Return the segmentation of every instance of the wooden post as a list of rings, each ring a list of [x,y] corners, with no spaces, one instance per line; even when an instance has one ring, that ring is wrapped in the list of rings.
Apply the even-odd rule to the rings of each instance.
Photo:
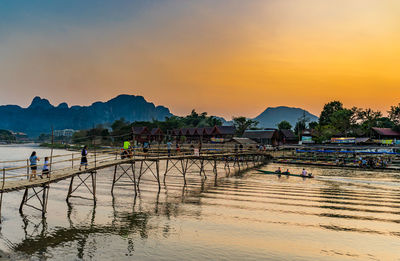
[[[164,186],[165,186],[166,178],[168,170],[169,156],[166,161],[166,168],[163,179]]]
[[[217,174],[218,176],[217,169],[217,162],[215,157],[214,160],[214,166],[213,170],[215,177],[215,185],[217,185],[217,181],[218,177]]]
[[[23,198],[20,205],[19,211],[22,215],[23,204],[24,205],[28,195],[28,188],[25,188],[25,192],[24,193]]]
[[[49,189],[49,185],[44,184],[43,186],[42,195],[42,217],[45,217],[45,215],[47,211],[47,205]]]
[[[131,165],[133,177],[134,182],[135,196],[136,198],[137,190],[136,178],[135,169],[135,160]]]
[[[29,179],[29,159],[25,160],[27,161],[27,179]]]
[[[184,184],[186,185],[186,169],[184,165],[184,159],[181,159],[180,162],[181,162],[182,172],[184,180]]]
[[[73,186],[74,176],[72,176],[71,179],[69,188],[66,200],[68,202],[69,200],[70,195],[71,197]]]
[[[91,172],[92,182],[92,187],[93,195],[94,205],[96,205],[96,176],[97,172],[95,171],[93,172]]]
[[[2,187],[2,189],[0,197],[0,223],[2,223],[1,217],[2,217],[1,213],[2,205],[3,193],[5,182],[5,169],[4,167],[2,173],[3,171]]]
[[[199,174],[201,178],[202,174],[204,167],[204,160],[202,159],[200,159],[200,169]]]
[[[160,173],[159,168],[159,159],[157,159],[156,162],[156,171],[158,186],[158,191],[159,193],[161,189],[160,180],[160,176],[159,171]]]
[[[52,144],[51,149],[50,162],[49,171],[48,178],[49,180],[51,175],[52,169],[53,155],[54,139],[54,130],[52,126],[52,138],[51,140]]]
[[[114,187],[116,179],[117,167],[119,165],[115,165],[113,179],[112,183],[111,194],[113,194]]]
[[[139,185],[140,187],[140,180],[142,175],[143,163],[144,160],[141,160],[140,169],[138,179],[137,185],[137,189],[140,190]]]
[[[72,170],[74,167],[74,153],[72,153]]]
[[[94,157],[95,159],[94,164],[95,169],[96,167],[97,158],[96,151],[96,137],[94,134],[93,138],[94,150]]]

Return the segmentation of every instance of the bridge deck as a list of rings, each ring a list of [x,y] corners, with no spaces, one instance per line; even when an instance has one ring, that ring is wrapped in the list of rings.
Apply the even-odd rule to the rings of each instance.
[[[78,166],[61,169],[52,170],[50,177],[46,177],[42,178],[39,177],[40,172],[38,171],[37,175],[37,179],[34,179],[30,182],[27,175],[22,175],[21,180],[13,180],[2,182],[0,182],[0,193],[20,190],[33,187],[39,187],[48,184],[60,181],[71,177],[77,175],[94,172],[98,170],[107,168],[115,166],[121,164],[131,164],[136,162],[145,161],[170,160],[198,159],[209,160],[218,158],[219,159],[229,157],[233,157],[249,155],[255,155],[259,153],[251,153],[246,152],[242,153],[235,153],[213,154],[202,155],[200,156],[188,155],[172,156],[168,157],[167,155],[163,156],[135,157],[136,158],[106,160],[102,161],[96,161],[95,166],[93,161],[89,166],[88,169],[83,169],[80,171]],[[26,179],[23,177],[26,176]]]

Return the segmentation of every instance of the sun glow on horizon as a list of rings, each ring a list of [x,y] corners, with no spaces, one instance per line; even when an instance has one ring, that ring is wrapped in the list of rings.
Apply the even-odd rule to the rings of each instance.
[[[0,98],[0,103],[28,104],[33,96],[40,95],[56,103],[65,101],[71,104],[89,104],[97,100],[105,100],[122,93],[141,95],[158,105],[168,106],[173,113],[180,115],[189,113],[192,108],[228,118],[240,115],[254,117],[268,107],[283,105],[304,108],[318,115],[324,104],[332,100],[340,100],[347,106],[369,107],[386,112],[392,105],[400,103],[400,21],[398,17],[400,3],[392,0],[340,0],[332,2],[309,0],[285,1],[272,0],[268,1],[184,1],[156,2],[143,7],[133,15],[98,18],[98,13],[124,9],[123,4],[113,6],[110,11],[99,8],[76,22],[72,19],[77,12],[57,16],[50,11],[33,10],[16,25],[4,18],[5,27],[0,27],[0,33],[5,36],[0,43],[0,87],[8,94]]]

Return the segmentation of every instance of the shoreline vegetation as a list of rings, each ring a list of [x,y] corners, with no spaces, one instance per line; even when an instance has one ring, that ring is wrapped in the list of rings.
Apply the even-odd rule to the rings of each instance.
[[[191,114],[183,117],[174,116],[166,117],[165,121],[160,121],[156,120],[150,121],[143,121],[129,122],[122,118],[109,125],[105,125],[101,124],[91,129],[77,131],[70,137],[54,137],[54,144],[57,144],[57,148],[67,148],[72,144],[79,146],[83,144],[91,146],[96,143],[96,146],[118,146],[127,139],[132,140],[134,133],[131,131],[135,128],[145,127],[149,130],[158,129],[161,133],[156,142],[159,143],[165,143],[168,141],[173,141],[172,134],[172,130],[183,128],[202,128],[220,126],[224,123],[222,119],[215,116],[208,116],[206,112],[198,113],[194,110],[192,110]],[[236,134],[240,136],[246,129],[253,128],[257,125],[256,121],[248,119],[244,117],[233,117],[233,124],[237,132]],[[49,134],[41,134],[36,140],[46,147],[51,146],[51,142],[52,136]],[[183,137],[176,142],[183,143],[187,140]]]
[[[330,141],[334,137],[366,137],[370,138],[374,136],[373,128],[385,128],[400,132],[400,103],[396,106],[391,106],[386,115],[379,111],[375,111],[369,108],[365,109],[354,107],[346,109],[340,101],[333,101],[324,105],[318,121],[310,121],[306,116],[300,117],[294,127],[287,121],[283,119],[276,127],[276,129],[283,130],[292,130],[299,140],[302,140],[303,132],[308,130],[312,137],[312,141],[317,144],[323,144]],[[75,149],[84,143],[88,145],[95,143],[105,146],[112,146],[120,143],[127,139],[133,128],[138,127],[146,127],[150,130],[156,128],[161,130],[165,137],[161,142],[164,143],[168,140],[171,140],[171,133],[174,129],[189,128],[210,127],[224,124],[223,119],[216,116],[208,116],[207,112],[199,113],[192,109],[191,114],[182,117],[176,116],[166,117],[164,121],[157,120],[128,122],[123,118],[115,121],[111,124],[100,124],[91,129],[77,131],[70,137],[60,136],[54,137],[54,148],[70,148]],[[261,130],[257,121],[243,117],[234,117],[230,123],[236,127],[236,136],[241,137],[245,130]],[[0,130],[0,143],[6,144],[23,143],[30,140],[18,140],[12,132],[4,130]],[[34,141],[40,143],[44,147],[49,147],[51,144],[51,134],[42,134]],[[176,142],[185,142],[185,137],[180,137],[183,139]]]

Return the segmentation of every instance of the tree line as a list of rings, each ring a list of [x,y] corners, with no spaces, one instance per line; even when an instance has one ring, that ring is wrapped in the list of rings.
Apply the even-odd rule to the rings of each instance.
[[[306,129],[312,129],[315,142],[322,142],[328,140],[333,136],[354,137],[371,137],[373,134],[372,129],[373,127],[384,128],[389,128],[400,132],[400,103],[396,106],[391,106],[385,117],[382,112],[374,110],[370,108],[365,109],[356,107],[349,108],[345,108],[341,101],[333,101],[324,105],[323,109],[321,112],[318,122],[308,122],[307,117],[300,118],[296,124],[294,131],[298,136],[301,136],[302,131]],[[283,121],[278,124],[278,129],[293,129],[288,121]]]
[[[155,120],[149,121],[141,121],[129,122],[122,118],[113,122],[110,126],[99,125],[94,128],[86,130],[81,130],[74,133],[71,142],[74,143],[81,143],[91,139],[89,137],[97,137],[103,145],[104,144],[115,142],[120,142],[130,137],[129,136],[132,131],[132,127],[146,127],[150,130],[154,128],[160,128],[165,135],[174,129],[187,128],[194,128],[220,126],[224,124],[224,119],[214,116],[209,116],[207,112],[198,113],[193,109],[190,114],[185,116],[176,116],[166,117],[164,121]],[[238,135],[242,135],[246,129],[256,128],[258,122],[241,116],[242,117],[233,117],[232,122],[236,129]]]

